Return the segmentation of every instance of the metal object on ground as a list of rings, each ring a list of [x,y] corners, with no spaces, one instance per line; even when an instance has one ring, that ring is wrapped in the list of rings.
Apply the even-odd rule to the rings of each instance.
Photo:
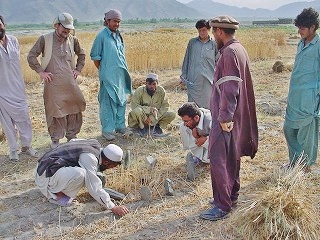
[[[117,200],[123,200],[125,197],[125,195],[112,189],[108,188],[104,188],[104,189],[110,196],[110,198]]]
[[[150,201],[152,196],[152,193],[149,187],[147,186],[141,186],[140,192],[141,198],[142,200],[146,201]]]
[[[189,152],[186,157],[186,161],[187,175],[187,180],[194,181],[196,177],[197,173],[196,175],[196,165],[194,161],[192,153]]]
[[[169,196],[173,196],[174,195],[174,191],[172,186],[172,182],[171,179],[167,178],[166,178],[164,182],[165,194]]]
[[[131,153],[129,149],[128,151],[127,149],[126,154],[124,158],[124,168],[127,169],[128,169],[129,166],[131,161]]]
[[[151,169],[155,167],[157,162],[157,161],[154,157],[150,156],[147,156],[145,161],[147,165],[148,169]]]

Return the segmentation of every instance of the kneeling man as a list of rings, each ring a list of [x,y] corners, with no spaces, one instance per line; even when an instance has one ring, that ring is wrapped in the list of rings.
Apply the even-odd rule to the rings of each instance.
[[[87,140],[83,139],[76,139],[61,145],[45,154],[39,159],[38,164],[35,181],[37,186],[45,197],[49,198],[49,202],[62,206],[71,206],[75,201],[76,196],[82,186],[86,186],[91,196],[102,205],[111,210],[114,214],[122,216],[129,212],[125,206],[117,206],[112,202],[108,193],[103,188],[101,180],[97,175],[98,170],[103,171],[107,169],[115,167],[121,164],[123,153],[122,149],[118,146],[114,144],[110,144],[106,147],[102,149],[100,143],[94,139]]]

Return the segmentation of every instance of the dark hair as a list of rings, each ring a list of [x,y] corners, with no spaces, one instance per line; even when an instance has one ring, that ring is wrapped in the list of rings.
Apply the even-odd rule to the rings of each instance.
[[[201,112],[199,108],[196,104],[195,102],[186,102],[188,103],[184,103],[178,110],[178,115],[181,117],[186,116],[186,115],[193,118],[194,117],[197,115],[200,116],[201,114]]]
[[[208,21],[204,19],[200,19],[202,20],[197,21],[195,25],[196,28],[199,29],[205,27],[208,29],[210,29],[210,26]]]
[[[156,81],[158,84],[158,80],[156,79],[150,78],[146,78],[146,82],[152,83],[152,82]]]
[[[3,24],[5,24],[4,19],[2,15],[0,15],[0,19]]]
[[[294,25],[297,27],[306,27],[310,28],[313,25],[315,25],[315,29],[316,31],[319,27],[319,14],[315,9],[311,8],[306,8],[298,15],[297,16],[294,21]]]

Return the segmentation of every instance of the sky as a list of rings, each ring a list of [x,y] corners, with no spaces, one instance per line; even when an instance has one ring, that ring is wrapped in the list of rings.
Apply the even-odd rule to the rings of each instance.
[[[309,2],[311,1],[301,0],[212,0],[213,2],[217,2],[222,3],[228,5],[236,6],[241,7],[246,7],[254,9],[259,8],[263,8],[273,10],[283,5],[295,2]],[[183,3],[191,2],[190,1],[192,0],[176,0]]]

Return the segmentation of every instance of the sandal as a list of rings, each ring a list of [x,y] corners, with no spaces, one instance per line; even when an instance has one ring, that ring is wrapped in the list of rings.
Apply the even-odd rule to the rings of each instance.
[[[69,197],[65,195],[65,196],[62,197],[58,199],[52,199],[54,198],[49,199],[49,202],[63,207],[68,207],[74,205],[76,203],[76,199],[74,198]]]

